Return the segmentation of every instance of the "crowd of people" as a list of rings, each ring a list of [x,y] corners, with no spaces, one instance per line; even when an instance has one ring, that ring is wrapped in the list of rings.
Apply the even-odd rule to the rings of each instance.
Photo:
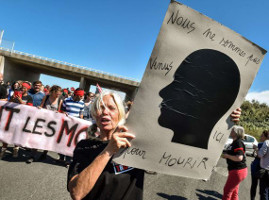
[[[5,84],[2,80],[0,86],[0,100],[7,101],[30,106],[34,106],[40,108],[51,110],[57,112],[61,112],[71,116],[81,118],[90,121],[94,121],[92,117],[90,112],[92,104],[95,98],[95,94],[91,92],[86,92],[80,88],[74,89],[64,88],[64,89],[59,86],[55,85],[51,86],[43,86],[42,81],[36,81],[32,83],[25,81],[19,81],[12,82],[12,85],[8,80]],[[46,159],[48,151],[43,151],[40,157],[36,159],[37,155],[37,149],[31,149],[30,155],[25,162],[30,163],[36,160],[41,161]],[[59,154],[59,162],[66,166],[70,166],[71,159],[70,157]],[[3,144],[0,153],[0,160],[5,156],[8,144],[3,142]],[[17,158],[20,147],[15,145],[13,149],[13,158]]]
[[[107,91],[97,95],[90,92],[86,92],[80,88],[73,90],[64,89],[56,85],[43,87],[42,81],[36,81],[32,84],[27,81],[17,81],[11,84],[9,83],[0,85],[0,100],[13,102],[64,113],[71,116],[94,122],[96,128],[89,129],[89,137],[85,140],[81,140],[75,148],[73,158],[63,155],[59,155],[59,161],[69,166],[68,175],[67,187],[70,194],[73,199],[142,199],[143,191],[144,171],[142,170],[124,166],[118,166],[112,160],[113,155],[122,148],[131,147],[130,140],[135,139],[135,135],[128,132],[128,127],[123,125],[129,113],[132,102],[124,103],[116,93]],[[231,135],[233,142],[225,153],[221,156],[227,160],[229,174],[224,189],[223,200],[238,199],[239,184],[247,177],[247,169],[245,151],[245,146],[242,140],[244,137],[244,128],[236,125],[232,128]],[[251,188],[251,199],[255,199],[257,184],[260,180],[260,195],[262,200],[269,198],[269,136],[268,131],[263,131],[261,138],[261,143],[256,149],[258,157],[253,162],[251,168],[252,185]],[[37,149],[31,149],[31,156],[27,159],[27,163],[35,162]],[[231,114],[232,121],[238,121],[241,113],[239,108]],[[8,144],[3,143],[0,154],[1,159],[4,157]],[[13,150],[13,158],[18,156],[19,146],[15,146]],[[47,151],[43,151],[38,160],[46,160]]]

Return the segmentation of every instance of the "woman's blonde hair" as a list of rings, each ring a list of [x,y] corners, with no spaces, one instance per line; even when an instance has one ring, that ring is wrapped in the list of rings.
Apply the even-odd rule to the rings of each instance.
[[[110,91],[105,91],[96,97],[96,98],[91,108],[91,114],[95,121],[96,121],[97,112],[102,112],[101,106],[103,101],[103,97],[108,95],[112,97],[118,109],[119,113],[119,121],[118,125],[123,125],[125,123],[125,119],[126,119],[124,106],[123,102],[121,98],[117,93]]]
[[[236,125],[234,126],[233,126],[232,130],[233,130],[237,137],[237,138],[242,139],[244,139],[245,133],[244,128],[241,126]]]

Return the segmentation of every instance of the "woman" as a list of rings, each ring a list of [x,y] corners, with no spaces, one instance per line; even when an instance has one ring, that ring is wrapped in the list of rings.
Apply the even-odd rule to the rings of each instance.
[[[251,164],[251,180],[252,180],[251,184],[251,188],[250,192],[251,200],[255,200],[256,192],[257,187],[259,178],[257,172],[259,171],[260,167],[260,159],[257,155],[254,160]],[[269,136],[269,132],[264,130],[260,137],[260,141],[261,141],[255,149],[256,153],[262,147],[263,143],[267,138]]]
[[[61,91],[61,87],[56,85],[54,85],[50,88],[49,95],[46,95],[43,99],[40,106],[41,108],[45,108],[49,110],[56,111],[60,111],[61,107],[63,101],[61,97],[62,92]]]
[[[230,136],[233,140],[233,143],[228,147],[227,152],[221,156],[227,160],[228,168],[229,173],[227,181],[224,188],[224,193],[222,199],[225,200],[229,200],[231,199],[236,200],[238,199],[238,195],[239,185],[247,176],[247,169],[245,153],[245,146],[242,140],[244,137],[244,128],[240,126],[234,126],[231,131]]]
[[[49,93],[49,95],[46,95],[43,99],[39,108],[44,108],[49,110],[56,111],[56,112],[60,111],[63,101],[61,97],[62,92],[60,91],[62,90],[60,86],[54,85],[50,88]],[[48,151],[46,149],[41,155],[38,160],[41,161],[45,160],[47,156]]]
[[[74,152],[73,162],[70,166],[68,173],[68,189],[72,198],[75,199],[126,199],[130,200],[135,199],[142,199],[143,187],[144,171],[139,169],[132,168],[115,164],[112,160],[113,155],[121,148],[131,147],[131,145],[128,139],[134,139],[134,135],[127,132],[127,128],[121,125],[125,122],[125,112],[123,104],[119,96],[112,92],[105,92],[96,99],[91,109],[91,113],[100,131],[100,137],[84,140],[78,143]]]

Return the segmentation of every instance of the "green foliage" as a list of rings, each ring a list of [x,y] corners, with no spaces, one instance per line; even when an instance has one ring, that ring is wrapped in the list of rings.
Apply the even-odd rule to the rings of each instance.
[[[264,103],[259,103],[258,101],[252,100],[251,102],[249,101],[244,101],[241,107],[242,111],[239,124],[240,125],[244,127],[246,133],[254,136],[259,141],[260,136],[263,131],[269,129],[269,107]]]

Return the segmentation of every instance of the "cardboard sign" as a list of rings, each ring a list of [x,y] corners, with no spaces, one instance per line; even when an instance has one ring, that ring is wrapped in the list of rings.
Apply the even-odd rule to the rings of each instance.
[[[229,117],[233,110],[240,107],[255,77],[266,51],[223,25],[182,4],[171,1],[146,69],[127,122],[127,128],[136,135],[136,139],[132,141],[132,147],[120,153],[114,158],[115,162],[129,166],[172,175],[203,179],[207,179],[210,175],[220,156],[233,124]]]
[[[13,103],[4,101],[0,101],[0,141],[10,144],[14,144],[25,147],[52,151],[66,155],[71,156],[73,155],[73,151],[76,145],[81,139],[85,139],[87,136],[87,129],[93,123],[77,118],[76,118],[52,111],[44,109],[39,109],[35,107]]]

